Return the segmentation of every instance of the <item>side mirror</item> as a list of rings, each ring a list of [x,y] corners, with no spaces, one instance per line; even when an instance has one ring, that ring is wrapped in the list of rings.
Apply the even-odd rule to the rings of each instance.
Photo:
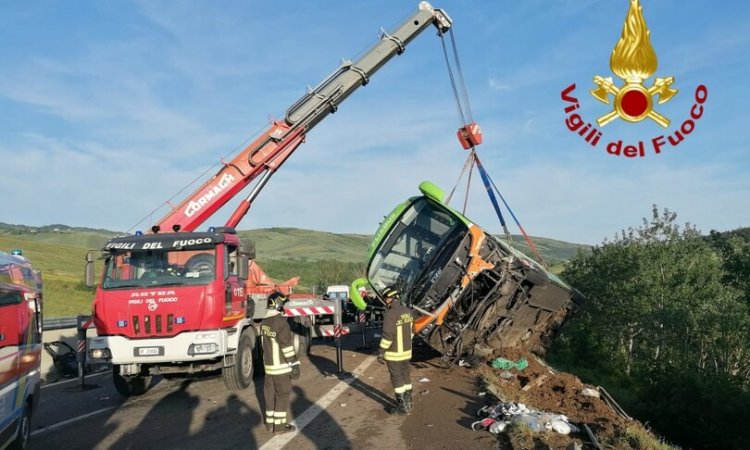
[[[247,280],[249,273],[249,265],[251,260],[255,259],[256,254],[255,249],[255,245],[253,241],[248,241],[240,243],[239,250],[239,254],[237,271],[238,277],[243,280]]]
[[[240,243],[239,251],[241,255],[246,255],[250,260],[255,259],[256,255],[255,244],[252,240],[247,242]]]
[[[349,296],[352,301],[357,308],[362,311],[366,309],[366,303],[362,297],[359,291],[360,288],[369,286],[369,283],[366,278],[358,278],[352,282],[349,291]]]
[[[238,260],[238,266],[237,270],[238,278],[242,280],[247,280],[249,273],[249,260],[248,256],[244,254],[240,254]]]
[[[88,287],[95,287],[94,272],[94,260],[93,251],[88,251],[86,255],[85,261],[84,278],[85,285]]]

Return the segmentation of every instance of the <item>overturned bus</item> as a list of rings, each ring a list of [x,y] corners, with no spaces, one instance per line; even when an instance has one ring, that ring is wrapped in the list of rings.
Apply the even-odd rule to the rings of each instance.
[[[430,182],[422,182],[419,187],[422,195],[411,198],[396,207],[381,223],[369,248],[369,260],[366,270],[367,276],[354,281],[350,289],[350,297],[359,306],[365,305],[358,292],[364,286],[380,296],[386,286],[395,286],[401,294],[401,301],[415,312],[415,334],[442,354],[445,365],[455,364],[461,357],[472,355],[488,358],[495,349],[514,347],[540,354],[544,353],[568,316],[577,310],[583,299],[581,294],[531,258],[481,228],[460,213],[445,204],[442,190]]]

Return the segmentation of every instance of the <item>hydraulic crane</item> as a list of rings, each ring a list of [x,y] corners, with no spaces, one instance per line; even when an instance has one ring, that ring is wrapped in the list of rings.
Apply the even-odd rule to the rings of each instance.
[[[251,244],[240,242],[235,229],[270,178],[305,140],[307,133],[331,113],[358,88],[367,84],[374,73],[395,56],[401,54],[415,37],[433,25],[441,35],[451,27],[451,18],[444,12],[423,1],[415,12],[390,33],[382,32],[379,41],[357,61],[346,61],[325,79],[292,104],[283,120],[273,122],[266,131],[152,227],[149,233],[142,233],[111,239],[103,248],[104,270],[93,304],[93,320],[98,336],[91,340],[89,354],[93,361],[112,362],[115,387],[123,395],[141,394],[147,389],[152,375],[217,370],[221,370],[227,387],[236,390],[246,388],[252,380],[256,322],[263,307],[255,308],[256,299],[248,295],[251,285],[249,268],[255,252]],[[254,181],[251,191],[239,205],[223,227],[212,227],[207,231],[196,230]],[[87,270],[87,283],[94,285],[92,270]]]

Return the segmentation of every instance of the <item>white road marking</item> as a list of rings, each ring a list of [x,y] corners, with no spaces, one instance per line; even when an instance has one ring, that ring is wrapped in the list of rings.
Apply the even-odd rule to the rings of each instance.
[[[30,436],[33,436],[55,430],[63,427],[71,423],[105,412],[116,408],[115,406],[111,406],[97,410],[87,414],[66,420],[32,432]]]
[[[69,379],[61,381],[57,381],[52,383],[48,383],[41,386],[41,389],[43,389],[54,386],[60,386],[64,384],[68,384],[74,382],[79,382],[79,380],[76,376],[76,378]],[[98,372],[93,374],[85,375],[84,378],[85,379],[111,373],[111,370],[106,370],[108,371]]]
[[[377,359],[373,356],[370,356],[364,361],[352,372],[352,376],[342,380],[327,393],[305,411],[298,417],[290,423],[297,427],[296,431],[275,436],[263,445],[259,450],[274,450],[282,448],[301,432],[312,420],[329,406],[342,392],[346,390],[355,379],[360,377],[365,370]]]

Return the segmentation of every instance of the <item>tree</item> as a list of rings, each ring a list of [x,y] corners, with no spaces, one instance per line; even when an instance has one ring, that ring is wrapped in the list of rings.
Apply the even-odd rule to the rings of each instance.
[[[563,277],[588,297],[578,326],[597,338],[600,343],[596,354],[601,358],[603,350],[609,354],[602,365],[629,375],[646,376],[651,371],[677,365],[710,371],[739,375],[746,372],[748,344],[748,334],[746,324],[749,316],[747,305],[739,301],[737,288],[727,285],[723,259],[689,223],[682,228],[675,224],[676,214],[665,208],[661,213],[654,204],[650,220],[644,219],[641,227],[624,230],[612,240],[594,248],[590,254],[580,254],[572,260],[563,273]],[[723,315],[731,315],[730,323]]]
[[[591,381],[630,391],[626,406],[674,440],[686,442],[693,448],[736,448],[736,443],[750,440],[750,431],[737,417],[746,417],[750,395],[750,310],[748,299],[750,252],[747,239],[715,233],[706,240],[690,223],[681,228],[675,224],[676,214],[666,209],[660,213],[655,205],[650,219],[644,219],[640,227],[624,230],[611,241],[605,241],[587,254],[581,253],[568,264],[562,276],[588,298],[580,314],[572,319],[549,353],[553,360],[576,371],[585,362]]]

